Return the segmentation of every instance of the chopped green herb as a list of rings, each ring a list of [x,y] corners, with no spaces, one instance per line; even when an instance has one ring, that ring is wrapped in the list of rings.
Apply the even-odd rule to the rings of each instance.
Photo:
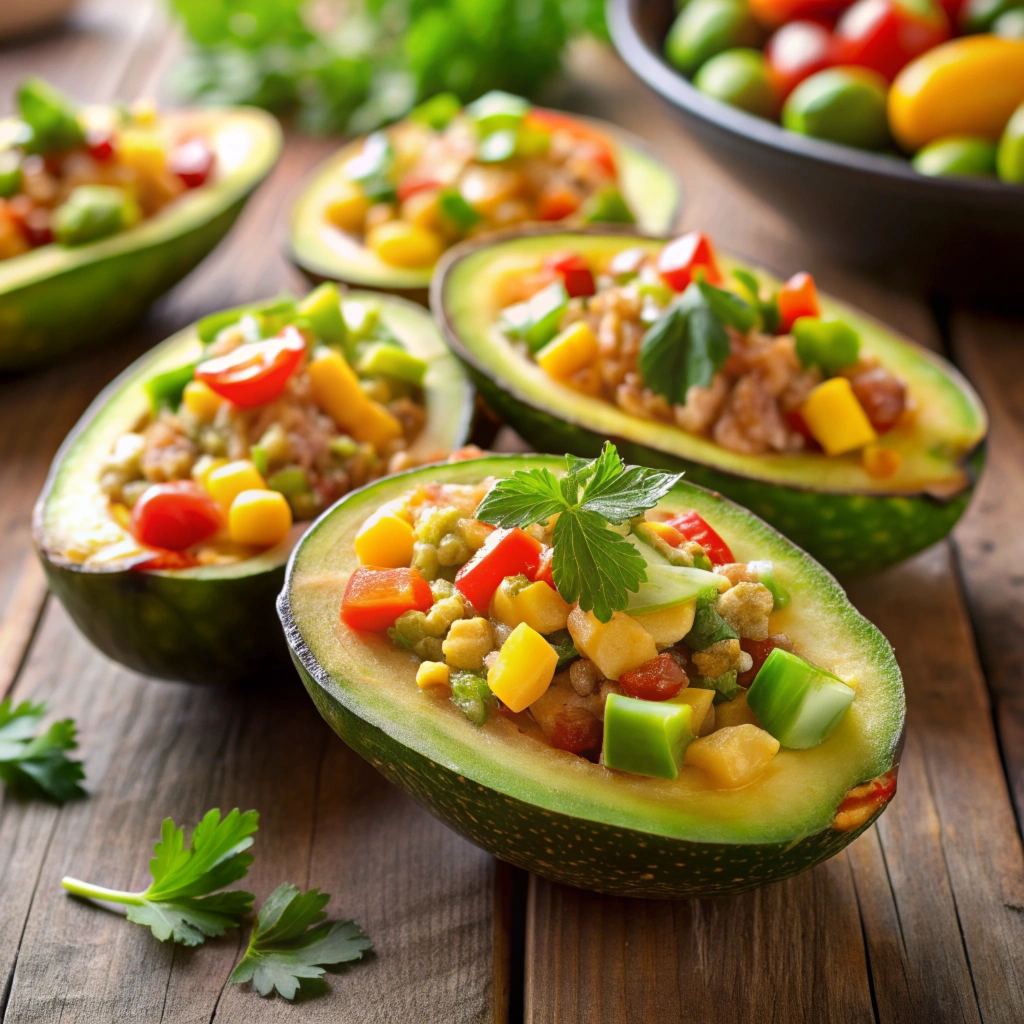
[[[14,706],[11,697],[0,702],[0,779],[15,791],[25,795],[47,798],[61,803],[85,794],[79,783],[85,777],[81,762],[68,759],[64,752],[77,749],[75,722],[71,718],[55,722],[44,732],[38,733],[41,720],[46,712],[47,704],[24,701]]]
[[[490,708],[494,703],[494,697],[487,684],[486,677],[480,673],[469,671],[459,671],[452,674],[450,680],[451,700],[475,725],[482,726],[487,720]]]

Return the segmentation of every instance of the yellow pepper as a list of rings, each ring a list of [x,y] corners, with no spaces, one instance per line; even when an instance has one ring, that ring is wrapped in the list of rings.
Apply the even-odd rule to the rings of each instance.
[[[836,377],[825,381],[814,389],[801,407],[800,411],[812,435],[830,457],[852,451],[876,440],[876,434],[848,379],[841,377]]]
[[[594,361],[598,353],[598,345],[597,340],[589,324],[583,321],[578,321],[564,330],[538,352],[536,360],[548,375],[558,380],[565,380]]]
[[[201,423],[210,423],[225,400],[218,395],[204,382],[197,380],[192,380],[185,386],[183,394],[183,403],[196,417]]]
[[[490,689],[500,700],[514,712],[523,711],[546,692],[553,678],[558,659],[554,649],[543,637],[524,622],[515,628],[502,646],[497,660],[488,673],[487,681]]]
[[[252,489],[240,492],[231,503],[228,520],[229,534],[232,542],[260,547],[271,547],[283,541],[287,536],[292,525],[292,515],[290,507],[284,495],[276,491]]]
[[[433,266],[441,256],[444,246],[439,236],[428,229],[400,220],[390,220],[373,228],[367,233],[366,244],[382,261],[390,265],[410,269],[427,268]]]
[[[350,181],[343,179],[336,184],[331,200],[325,208],[326,219],[333,225],[343,231],[356,234],[362,230],[370,202],[357,185]]]
[[[370,443],[379,449],[388,442],[402,435],[401,424],[385,407],[367,397],[361,387],[357,376],[342,356],[334,350],[325,350],[316,353],[308,366],[313,398],[317,405],[333,418],[338,426],[358,441]]]
[[[204,482],[207,490],[214,499],[224,507],[230,507],[238,494],[248,490],[266,490],[266,483],[251,460],[236,460],[210,469]]]
[[[492,597],[490,616],[512,629],[524,622],[539,633],[546,634],[565,628],[570,607],[552,587],[542,580],[523,588],[513,596],[507,581],[503,581]]]
[[[355,551],[361,564],[385,568],[405,568],[411,564],[414,544],[414,531],[409,522],[390,512],[377,513],[366,521],[355,538]]]
[[[888,98],[888,118],[893,135],[904,148],[912,152],[942,137],[960,135],[980,136],[997,141],[1016,108],[1024,101],[1024,40],[1004,38],[992,35],[974,35],[956,39],[934,48],[906,65],[893,82]]]

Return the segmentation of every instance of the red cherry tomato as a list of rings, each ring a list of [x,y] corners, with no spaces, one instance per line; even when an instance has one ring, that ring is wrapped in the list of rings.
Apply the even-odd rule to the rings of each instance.
[[[820,312],[815,283],[810,274],[802,272],[792,277],[780,287],[777,296],[780,319],[780,333],[788,333],[796,319],[804,316],[818,317]]]
[[[544,267],[553,271],[562,277],[567,292],[570,297],[582,297],[594,295],[596,290],[593,275],[584,257],[578,253],[570,251],[560,251],[547,256],[543,262]]]
[[[403,177],[397,187],[397,198],[401,202],[420,192],[441,188],[443,183],[428,175],[411,172]]]
[[[662,701],[672,698],[684,687],[688,685],[688,677],[670,653],[664,652],[635,669],[624,673],[620,676],[619,685],[627,696],[643,700]]]
[[[151,485],[141,496],[133,507],[130,522],[130,531],[141,544],[173,551],[180,551],[202,541],[217,531],[222,523],[222,516],[219,508],[210,495],[197,484],[189,480]]]
[[[567,218],[577,211],[581,203],[580,197],[569,186],[559,185],[541,192],[538,201],[538,219],[542,221],[557,221]]]
[[[97,128],[86,132],[86,142],[90,155],[98,162],[102,163],[110,161],[114,155],[115,149],[115,137],[113,132],[106,129]]]
[[[814,21],[800,20],[783,25],[772,35],[765,47],[765,53],[770,70],[781,94],[786,97],[801,81],[831,65],[832,41],[831,32],[824,26]]]
[[[834,55],[836,64],[862,66],[878,72],[891,81],[905,65],[915,58],[948,40],[951,34],[949,20],[943,8],[934,0],[859,0],[839,19],[834,36]]]
[[[830,23],[851,4],[852,0],[750,0],[750,10],[757,21],[768,27],[775,27],[801,19],[812,19],[826,23]]]
[[[544,582],[557,592],[557,588],[554,582],[552,573],[553,555],[553,547],[545,547],[541,553],[538,568],[533,578],[534,582]]]
[[[241,408],[251,408],[265,404],[279,395],[301,362],[305,352],[305,340],[294,326],[286,326],[278,336],[267,340],[243,344],[224,356],[215,357],[199,364],[195,372],[195,378],[208,385],[214,392]]]
[[[177,175],[188,188],[195,188],[205,184],[211,174],[215,161],[215,153],[205,139],[196,137],[179,144],[172,152],[168,164],[171,173]]]
[[[534,108],[528,114],[525,120],[528,126],[547,132],[562,131],[587,144],[580,147],[582,155],[604,171],[610,177],[615,178],[617,171],[614,145],[603,133],[571,117],[557,112]]]
[[[657,269],[664,282],[676,292],[683,292],[693,279],[698,268],[702,270],[704,279],[711,284],[719,284],[722,280],[711,241],[702,233],[694,231],[680,237],[669,243],[662,249],[657,261]]]
[[[731,563],[735,560],[729,547],[724,541],[699,514],[691,511],[668,521],[669,525],[679,531],[684,537],[701,545],[714,565]]]

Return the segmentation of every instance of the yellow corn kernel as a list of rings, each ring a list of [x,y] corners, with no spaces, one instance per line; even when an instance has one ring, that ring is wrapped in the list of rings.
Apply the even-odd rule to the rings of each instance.
[[[869,475],[875,478],[885,478],[893,475],[900,467],[902,458],[899,452],[885,448],[873,442],[864,447],[862,454],[862,464]]]
[[[487,679],[489,688],[502,702],[514,712],[521,712],[546,692],[554,676],[558,658],[554,648],[535,630],[524,622],[516,626],[501,648],[497,660],[489,671]]]
[[[251,460],[236,460],[211,469],[207,474],[205,482],[206,489],[217,502],[226,507],[230,507],[238,494],[250,490],[266,490],[266,483]]]
[[[843,377],[836,377],[825,381],[814,389],[802,405],[800,411],[811,433],[828,455],[833,456],[850,452],[875,440],[877,436],[848,379]]]
[[[166,154],[162,139],[153,132],[144,129],[126,128],[119,135],[117,146],[118,160],[123,164],[134,169],[141,179],[154,180],[161,178],[166,168]]]
[[[548,375],[558,380],[565,380],[594,361],[599,353],[597,340],[589,324],[583,321],[577,321],[560,333],[550,342],[539,351],[536,358],[538,363]]]
[[[592,612],[584,612],[576,605],[568,616],[567,626],[578,651],[596,664],[605,677],[616,681],[622,673],[636,668],[657,656],[655,640],[638,620],[620,611],[615,611],[608,623],[601,623]]]
[[[697,600],[695,599],[661,610],[633,616],[652,637],[657,645],[663,647],[671,646],[684,638],[692,627],[695,616]]]
[[[325,208],[325,216],[329,223],[343,231],[351,233],[358,233],[362,230],[367,212],[370,206],[369,200],[355,183],[342,178],[335,186],[332,199]]]
[[[445,687],[449,686],[449,669],[446,663],[440,662],[424,661],[418,666],[416,677],[417,686],[422,690],[426,690],[434,688]]]
[[[207,423],[213,420],[224,399],[203,382],[198,380],[192,380],[185,386],[183,394],[183,403],[196,417],[200,422]]]
[[[550,585],[541,580],[527,586],[512,597],[505,583],[498,587],[491,601],[490,617],[513,629],[521,623],[525,623],[540,634],[547,634],[566,627],[570,607]]]
[[[191,473],[193,481],[208,490],[208,482],[209,474],[214,470],[228,464],[228,460],[221,457],[216,458],[209,456],[202,456],[194,463]]]
[[[441,238],[430,230],[414,225],[402,220],[392,220],[375,227],[368,232],[366,242],[382,261],[390,265],[410,269],[433,267],[441,255],[444,247]]]
[[[685,763],[699,768],[707,774],[714,785],[723,788],[735,788],[746,785],[762,774],[780,748],[780,742],[765,731],[752,724],[742,724],[718,729],[709,735],[693,741],[687,749],[684,758]]]
[[[703,735],[711,729],[704,729],[705,725],[713,725],[715,721],[715,710],[712,705],[716,691],[687,686],[674,697],[670,699],[670,703],[677,704],[685,704],[691,706],[691,728],[694,735]]]
[[[278,491],[251,489],[242,491],[235,496],[231,504],[228,519],[229,536],[233,542],[261,547],[272,547],[286,538],[292,525],[292,513],[286,498]]]
[[[414,544],[414,531],[409,522],[392,513],[378,513],[368,519],[357,534],[354,544],[357,556],[361,564],[385,568],[405,568],[411,564]]]
[[[357,441],[371,443],[378,448],[402,434],[401,424],[388,410],[365,395],[354,372],[342,356],[334,350],[325,350],[317,353],[307,366],[313,398],[317,405],[333,418],[337,425]]]

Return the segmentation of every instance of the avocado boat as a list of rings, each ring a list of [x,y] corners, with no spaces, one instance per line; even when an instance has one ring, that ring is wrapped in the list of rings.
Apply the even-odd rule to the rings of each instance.
[[[308,523],[295,522],[281,542],[229,563],[140,571],[138,547],[112,517],[110,500],[99,484],[104,463],[120,437],[152,419],[152,398],[170,385],[182,391],[181,367],[189,378],[207,343],[243,312],[271,317],[295,302],[286,297],[214,315],[174,335],[130,366],[98,396],[59,450],[33,513],[33,538],[50,585],[82,632],[104,653],[132,669],[162,678],[195,683],[230,683],[269,673],[287,664],[287,654],[274,613],[274,600],[282,585],[287,554]],[[461,368],[445,346],[423,308],[396,298],[352,292],[344,294],[345,309],[374,310],[373,336],[380,337],[381,325],[403,346],[386,345],[391,352],[421,360],[423,423],[405,453],[413,463],[443,456],[465,443],[472,414],[473,393]],[[324,293],[334,292],[334,314],[338,313],[337,292],[325,285],[298,304],[312,319],[325,310]],[[105,549],[109,554],[86,562],[85,553]],[[264,466],[268,487],[290,488],[276,482]],[[255,474],[252,464],[234,462],[232,466]]]
[[[446,94],[433,98],[393,128],[350,142],[318,168],[293,209],[290,251],[295,264],[314,281],[329,279],[399,293],[424,302],[438,253],[400,265],[383,259],[368,243],[363,219],[369,202],[375,211],[392,204],[392,222],[383,229],[385,233],[410,215],[417,224],[425,224],[439,250],[461,237],[493,229],[510,205],[530,203],[534,206],[513,215],[516,222],[524,219],[635,223],[640,230],[658,235],[670,231],[679,213],[680,189],[674,174],[629,133],[605,122],[530,106],[525,100],[502,93],[489,93],[461,111],[457,100]],[[536,154],[536,138],[560,132],[576,137],[615,177],[601,177],[581,187],[582,205],[572,196],[562,208],[543,192],[525,200],[523,192],[536,193],[537,186],[507,186],[508,202],[499,202],[510,175],[518,175]],[[465,166],[458,156],[453,162],[461,171],[452,170],[444,155],[430,149],[410,171],[399,131],[439,131],[455,119],[475,125],[481,148],[519,132],[519,144],[513,140],[507,153],[480,156]],[[376,154],[385,163],[373,173],[362,165]],[[411,247],[406,239],[389,238],[384,245]],[[360,167],[355,186],[346,165]],[[342,209],[340,220],[331,221],[331,210]],[[417,227],[416,248],[426,244]],[[357,207],[356,222],[349,224],[351,208]]]
[[[984,461],[987,416],[972,386],[944,359],[902,338],[883,325],[827,296],[821,296],[811,326],[831,328],[840,320],[838,339],[859,338],[859,354],[899,379],[907,395],[909,427],[891,430],[860,451],[834,457],[817,448],[750,454],[727,449],[706,434],[686,432],[668,415],[661,418],[637,415],[609,400],[553,378],[527,351],[533,340],[511,341],[506,291],[509,278],[534,271],[554,254],[572,251],[601,268],[626,251],[652,261],[670,250],[664,241],[627,233],[530,229],[463,244],[445,257],[432,285],[432,307],[447,341],[468,367],[483,399],[531,444],[544,450],[566,450],[582,456],[595,455],[606,439],[613,439],[626,459],[642,465],[686,470],[687,479],[724,494],[766,519],[838,575],[858,575],[880,570],[944,538],[965,510]],[[780,282],[757,267],[760,295],[748,304],[778,319]],[[711,255],[721,287],[754,281],[753,270],[736,260]],[[893,461],[878,474],[859,458],[882,448]],[[678,297],[659,280],[651,286],[669,294],[667,311],[690,304],[690,293]],[[704,237],[695,232],[671,245],[693,254]],[[558,329],[557,314],[553,323],[538,322],[542,344]],[[709,295],[730,306],[738,296],[711,289]],[[726,358],[731,344],[720,326]]]
[[[690,757],[660,778],[656,767],[616,771],[545,743],[518,725],[511,696],[479,726],[469,710],[456,705],[454,669],[451,694],[428,689],[420,673],[438,668],[391,640],[404,618],[385,636],[382,622],[353,629],[349,602],[356,576],[383,572],[358,566],[356,536],[366,540],[382,506],[394,511],[411,492],[465,485],[542,468],[562,477],[566,460],[527,455],[492,457],[406,472],[350,493],[320,518],[294,549],[278,607],[294,662],[319,711],[344,741],[450,827],[503,860],[563,883],[613,894],[665,898],[721,895],[743,891],[796,874],[836,854],[870,824],[892,796],[906,711],[901,678],[892,650],[881,633],[855,610],[833,577],[802,551],[745,509],[685,481],[676,483],[651,512],[668,515],[684,509],[703,518],[736,561],[770,559],[775,581],[788,591],[789,602],[777,601],[771,628],[783,629],[808,659],[830,667],[856,691],[830,677],[847,695],[844,717],[810,740],[780,731],[769,768],[745,785],[715,786]],[[608,716],[606,709],[603,759],[611,761]],[[679,707],[634,701],[676,715]],[[485,683],[498,693],[493,662]],[[761,733],[762,729],[744,724],[728,731]],[[501,658],[523,626],[502,642]],[[455,653],[445,640],[445,656],[453,662]],[[759,714],[775,713],[762,699]]]
[[[142,315],[151,303],[189,273],[225,236],[253,191],[272,169],[281,146],[280,128],[273,116],[251,107],[167,112],[160,119],[183,134],[194,132],[207,139],[217,158],[213,178],[207,184],[191,189],[152,216],[123,231],[90,243],[67,246],[52,243],[0,261],[0,370],[23,370],[92,346],[125,330]],[[6,138],[18,126],[15,121],[0,123],[0,137]]]

